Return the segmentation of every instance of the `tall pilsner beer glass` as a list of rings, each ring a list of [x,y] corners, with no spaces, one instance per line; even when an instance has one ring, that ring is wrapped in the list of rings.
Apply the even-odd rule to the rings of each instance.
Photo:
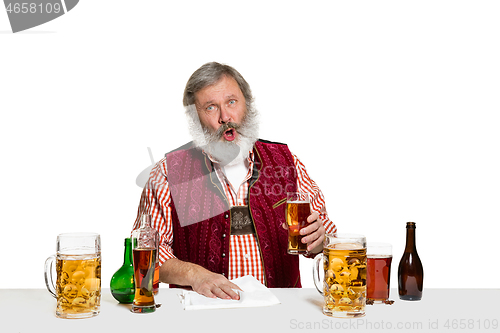
[[[140,228],[133,231],[132,234],[133,261],[135,286],[135,294],[132,306],[131,311],[135,313],[146,313],[155,312],[156,308],[154,297],[154,288],[153,284],[154,280],[155,266],[159,240],[158,232],[150,226],[152,216],[145,214],[141,216],[141,224]]]
[[[302,242],[303,236],[299,234],[301,229],[308,225],[307,219],[311,212],[310,209],[309,195],[307,193],[299,192],[288,192],[287,195],[286,218],[289,236],[288,239],[288,254],[303,254],[307,253],[307,244]]]

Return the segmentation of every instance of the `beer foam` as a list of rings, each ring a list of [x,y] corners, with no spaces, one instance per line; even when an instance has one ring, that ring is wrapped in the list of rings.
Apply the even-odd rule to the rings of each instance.
[[[354,250],[363,249],[362,245],[354,243],[336,243],[338,244],[333,244],[333,248],[335,249],[346,250]]]
[[[295,201],[287,201],[287,203],[296,204],[309,204],[309,202],[304,200],[297,200]]]

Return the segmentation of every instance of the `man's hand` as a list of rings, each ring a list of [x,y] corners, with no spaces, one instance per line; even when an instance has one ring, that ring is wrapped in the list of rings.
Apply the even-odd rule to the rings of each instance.
[[[172,258],[164,262],[160,269],[160,282],[169,283],[184,286],[190,286],[195,291],[202,295],[212,298],[230,299],[239,300],[239,295],[232,289],[241,290],[238,286],[228,280],[227,278],[220,274],[214,273],[198,265],[188,262],[182,261],[176,258]]]
[[[222,299],[230,299],[239,300],[239,295],[232,289],[241,290],[238,286],[231,282],[225,277],[219,274],[214,273],[207,270],[203,269],[203,271],[200,270],[193,282],[192,286],[193,290],[200,294],[210,298],[214,298],[218,297]]]
[[[313,212],[308,218],[309,225],[305,227],[300,230],[300,234],[304,236],[302,239],[302,243],[307,243],[307,251],[313,253],[318,253],[322,251],[323,247],[323,241],[325,237],[325,229],[323,224],[321,220],[319,220],[319,215],[317,212]]]

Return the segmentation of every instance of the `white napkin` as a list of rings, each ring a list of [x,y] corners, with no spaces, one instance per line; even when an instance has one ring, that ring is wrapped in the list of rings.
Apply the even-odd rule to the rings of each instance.
[[[272,306],[270,305],[280,304],[280,302],[277,298],[268,288],[263,285],[253,276],[248,275],[232,280],[230,280],[244,291],[237,291],[240,296],[240,300],[228,300],[217,298],[209,298],[192,291],[182,290],[182,294],[179,295],[185,310],[213,309],[249,307]]]

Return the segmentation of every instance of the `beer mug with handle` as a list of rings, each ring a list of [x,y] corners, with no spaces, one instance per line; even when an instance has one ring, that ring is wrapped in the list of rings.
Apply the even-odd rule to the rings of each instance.
[[[47,258],[45,265],[45,280],[48,291],[56,298],[57,302],[55,315],[60,318],[87,318],[95,316],[100,313],[101,279],[101,250],[100,235],[95,233],[65,233],[57,236],[56,250],[56,254]],[[54,261],[56,274],[55,285],[52,271],[53,271]]]
[[[323,254],[316,256],[313,267],[313,277],[316,288],[324,297],[323,313],[328,316],[342,318],[348,318],[361,317],[365,315],[366,295],[366,239],[363,235],[347,234],[325,234]],[[321,272],[325,273],[322,279],[319,277]],[[323,269],[319,268],[322,261]]]

